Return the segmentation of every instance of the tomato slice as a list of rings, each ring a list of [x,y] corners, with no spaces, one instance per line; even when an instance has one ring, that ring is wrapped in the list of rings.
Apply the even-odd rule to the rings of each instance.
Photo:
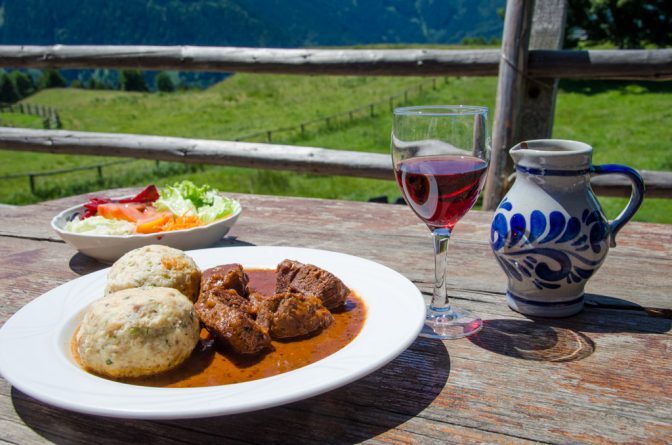
[[[170,212],[159,212],[155,211],[150,214],[146,215],[141,219],[138,220],[136,224],[136,232],[145,234],[163,231],[165,227],[173,222],[173,214]]]
[[[154,208],[145,203],[106,203],[98,205],[97,209],[98,215],[102,216],[108,219],[117,219],[135,222],[144,217],[149,208]]]

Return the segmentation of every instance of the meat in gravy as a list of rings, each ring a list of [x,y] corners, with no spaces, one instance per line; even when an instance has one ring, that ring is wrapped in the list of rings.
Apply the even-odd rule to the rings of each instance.
[[[328,327],[334,321],[330,311],[323,306],[318,298],[312,295],[305,295],[289,292],[267,296],[257,293],[251,294],[250,298],[257,310],[257,323],[267,328],[274,339],[283,339],[304,336]]]
[[[238,354],[255,354],[271,348],[271,339],[288,339],[314,334],[331,325],[333,317],[330,311],[342,307],[351,291],[332,274],[318,267],[289,260],[285,260],[277,266],[276,291],[275,295],[251,294],[248,288],[249,278],[240,264],[230,264],[214,267],[203,272],[200,293],[194,308],[205,328],[220,342]]]
[[[285,259],[277,266],[276,293],[293,292],[304,295],[313,295],[320,299],[323,305],[328,309],[332,311],[336,310],[344,304],[350,291],[343,282],[331,273],[314,265],[307,265],[296,261]]]

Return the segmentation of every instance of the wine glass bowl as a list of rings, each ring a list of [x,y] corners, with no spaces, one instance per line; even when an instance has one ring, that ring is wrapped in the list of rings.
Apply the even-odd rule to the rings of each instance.
[[[475,204],[483,186],[489,162],[490,142],[487,121],[488,108],[484,107],[460,106],[428,106],[395,108],[391,140],[391,147],[394,170],[398,185],[405,200],[414,213],[427,225],[432,234],[434,244],[435,268],[434,290],[432,300],[428,307],[426,325],[421,336],[440,338],[460,338],[474,333],[481,329],[483,321],[468,312],[453,308],[448,301],[445,283],[448,241],[455,225]]]
[[[395,172],[398,182],[406,201],[417,215],[432,229],[437,228],[447,228],[452,230],[455,225],[475,203],[480,193],[488,163],[481,159],[463,155],[434,155],[407,159],[398,163]]]

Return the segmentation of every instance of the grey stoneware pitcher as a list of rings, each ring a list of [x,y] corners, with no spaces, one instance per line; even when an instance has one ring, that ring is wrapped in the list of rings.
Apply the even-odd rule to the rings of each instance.
[[[549,139],[522,142],[510,150],[516,169],[515,183],[501,202],[492,221],[490,243],[495,256],[508,278],[506,298],[509,306],[514,310],[527,315],[547,317],[563,317],[575,314],[582,310],[584,303],[584,287],[606,258],[609,248],[615,246],[617,233],[632,217],[641,205],[644,193],[644,183],[638,172],[624,165],[592,165],[592,147],[582,142]],[[591,175],[618,174],[625,175],[632,183],[632,194],[626,207],[611,223],[607,220],[590,186]]]

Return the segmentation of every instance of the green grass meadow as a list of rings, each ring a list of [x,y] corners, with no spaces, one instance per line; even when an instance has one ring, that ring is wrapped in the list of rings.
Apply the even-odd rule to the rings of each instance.
[[[273,132],[273,143],[388,153],[391,118],[388,97],[423,83],[422,94],[413,89],[404,105],[457,103],[485,105],[494,110],[496,78],[438,78],[434,90],[429,78],[309,76],[237,74],[206,90],[169,93],[141,93],[83,90],[73,88],[44,90],[24,101],[58,109],[64,129],[73,130],[144,134],[230,140],[263,131],[286,127],[363,107],[372,102],[384,101],[370,117],[369,109],[331,121],[330,126],[315,124],[307,125],[305,131]],[[640,169],[672,170],[672,82],[640,83],[563,81],[558,94],[553,137],[585,141],[594,146],[594,163],[624,163]],[[199,166],[137,160],[133,162],[103,168],[103,179],[94,170],[37,178],[35,195],[29,190],[27,178],[0,179],[0,203],[23,204],[111,187],[140,186],[151,182],[164,185],[186,177],[198,183],[208,183],[224,191],[265,194],[359,200],[385,195],[393,200],[400,195],[390,173],[390,181],[318,176],[275,171],[213,166]],[[24,153],[0,150],[0,176],[92,165],[113,161],[118,158]],[[672,223],[672,200],[649,199],[634,219],[642,221]],[[0,113],[0,124],[18,127],[43,128],[39,117]],[[626,203],[624,199],[600,198],[609,217],[614,217]]]

